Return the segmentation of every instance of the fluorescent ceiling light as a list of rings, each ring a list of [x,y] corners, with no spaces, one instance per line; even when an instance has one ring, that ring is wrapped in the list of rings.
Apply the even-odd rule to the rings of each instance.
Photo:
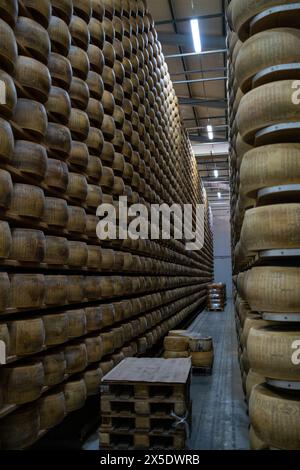
[[[215,168],[214,173],[215,178],[218,178],[219,174],[218,170],[216,169]]]
[[[202,51],[201,40],[199,27],[199,23],[198,19],[193,19],[190,21],[191,25],[192,35],[193,37],[194,49],[196,53],[201,53]]]
[[[212,127],[211,125],[207,125],[207,129],[209,140],[213,140],[214,136]]]
[[[219,191],[217,194],[219,199],[221,199],[221,193]]]

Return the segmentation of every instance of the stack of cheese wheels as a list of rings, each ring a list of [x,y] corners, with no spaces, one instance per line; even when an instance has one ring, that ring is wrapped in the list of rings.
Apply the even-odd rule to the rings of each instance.
[[[298,230],[300,209],[299,202],[299,186],[300,178],[298,153],[300,149],[299,131],[300,117],[297,95],[297,80],[299,73],[299,50],[300,38],[299,5],[291,1],[269,0],[232,0],[228,7],[229,87],[230,140],[232,245],[234,258],[235,311],[240,363],[245,394],[249,403],[250,429],[250,444],[252,449],[297,449],[299,445],[299,422],[297,408],[300,402],[299,385],[299,345],[300,299],[298,295],[300,275],[297,261],[300,242]]]
[[[0,79],[6,89],[6,103],[0,103],[0,251],[2,271],[0,277],[0,339],[8,364],[0,367],[0,448],[25,448],[62,421],[66,415],[84,406],[87,396],[99,394],[101,377],[127,356],[147,353],[158,345],[169,332],[202,308],[205,301],[207,284],[212,282],[213,260],[212,222],[189,136],[182,124],[178,102],[151,13],[145,1],[67,0],[0,0],[0,34],[3,46],[0,52]],[[122,236],[122,195],[127,197],[128,209],[140,202],[151,215],[151,204],[205,204],[204,244],[202,250],[187,250],[181,239],[150,238],[150,221],[145,214],[143,225],[149,232],[145,238]],[[103,235],[104,209],[114,209],[115,215],[108,238]],[[184,349],[177,344],[172,352],[199,355],[209,351]],[[241,43],[237,41],[234,56],[236,60]],[[171,222],[172,226],[180,220],[177,214]],[[137,223],[132,214],[127,221]]]

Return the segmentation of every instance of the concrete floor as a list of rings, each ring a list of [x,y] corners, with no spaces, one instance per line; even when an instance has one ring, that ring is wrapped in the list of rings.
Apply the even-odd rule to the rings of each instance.
[[[189,449],[200,450],[227,450],[248,449],[248,421],[242,388],[237,355],[237,345],[234,321],[234,312],[232,302],[229,301],[224,312],[201,312],[189,328],[189,330],[212,336],[214,341],[215,358],[212,376],[193,376],[192,381],[191,393],[193,404],[192,430],[189,445]],[[89,437],[83,447],[84,450],[93,450],[98,449],[98,437],[97,433]]]

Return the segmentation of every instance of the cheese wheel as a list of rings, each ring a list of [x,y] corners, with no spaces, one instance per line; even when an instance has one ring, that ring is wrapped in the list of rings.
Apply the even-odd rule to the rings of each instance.
[[[91,0],[73,0],[74,15],[75,14],[76,14],[82,18],[87,23],[89,23],[89,21],[92,15],[92,4]]]
[[[53,15],[55,15],[59,17],[67,23],[65,24],[69,24],[73,11],[73,4],[72,0],[51,0],[52,10]]]
[[[0,158],[2,162],[7,162],[12,160],[12,158],[14,147],[14,138],[10,123],[5,120],[1,118],[0,119]],[[0,33],[1,35],[1,30]]]
[[[68,168],[65,162],[50,158],[48,158],[47,166],[47,170],[44,182],[48,186],[57,190],[61,192],[65,192],[67,188],[68,182]]]
[[[265,377],[264,377],[252,369],[250,369],[247,375],[246,382],[246,392],[247,400],[249,401],[252,390],[253,389],[255,385],[262,384],[265,382]]]
[[[66,228],[68,221],[68,206],[65,200],[59,198],[45,197],[45,204],[43,220],[46,223],[50,226],[53,227]]]
[[[82,276],[68,276],[68,287],[67,285],[68,293],[68,302],[71,303],[80,303],[85,301],[84,284],[84,277]]]
[[[281,392],[279,393],[270,389],[263,385],[257,385],[252,391],[249,404],[249,414],[252,426],[258,438],[267,444],[270,448],[277,448],[285,450],[295,450],[299,448],[300,444],[300,415],[299,410],[300,402],[297,396]]]
[[[300,178],[300,167],[299,162],[300,148],[300,144],[292,143],[283,143],[279,144],[269,145],[259,147],[248,152],[244,156],[240,171],[240,189],[242,194],[246,196],[256,195],[258,190],[269,187],[287,184],[299,184]]]
[[[66,373],[72,374],[84,370],[87,366],[87,352],[86,347],[84,343],[77,343],[79,344],[68,345],[65,347],[66,369]]]
[[[253,327],[250,331],[248,339],[247,348],[251,368],[263,376],[269,378],[281,380],[289,380],[296,381],[300,380],[300,376],[298,364],[298,357],[297,346],[293,346],[300,340],[300,334],[299,329],[292,327],[286,328],[283,326],[267,326],[260,328]]]
[[[69,30],[72,38],[72,44],[81,48],[86,51],[87,50],[90,39],[90,34],[88,26],[86,22],[81,18],[79,16],[73,15],[70,22],[69,26]]]
[[[43,306],[45,293],[45,280],[43,275],[39,274],[12,274],[10,277],[10,296],[9,303],[10,307],[17,309],[28,308],[39,308]],[[22,292],[22,296],[20,296],[20,292]]]
[[[188,333],[189,350],[195,352],[207,352],[212,350],[213,348],[213,342],[212,337],[206,337],[200,334],[198,334]]]
[[[68,316],[64,313],[54,314],[44,315],[43,320],[45,331],[45,343],[47,346],[51,346],[64,343],[68,340]]]
[[[69,266],[82,268],[86,266],[87,265],[88,257],[88,248],[85,242],[68,241],[68,247],[69,253],[68,262]]]
[[[4,403],[19,405],[33,401],[40,397],[44,383],[44,372],[42,363],[39,361],[34,361],[28,363],[11,365],[1,369],[0,379],[3,395]]]
[[[48,68],[51,76],[52,81],[52,85],[62,88],[68,91],[70,87],[72,79],[72,68],[70,62],[67,58],[60,54],[54,53],[56,52],[51,52],[49,56],[48,64]]]
[[[44,193],[42,189],[36,186],[29,185],[16,183],[13,188],[12,196],[9,208],[9,212],[15,216],[29,217],[35,219],[40,219],[43,217],[44,207],[45,202]]]
[[[101,361],[100,364],[99,364],[103,374],[104,379],[105,377],[105,375],[113,369],[114,365],[113,360],[107,360],[105,361]]]
[[[101,337],[102,342],[103,354],[105,356],[108,354],[114,353],[113,352],[115,348],[115,337],[113,331],[112,331],[110,332],[101,333],[100,337]]]
[[[73,108],[72,107],[69,122],[69,126],[72,136],[74,140],[84,141],[87,139],[89,132],[90,124],[88,116],[85,112],[79,109]]]
[[[82,235],[83,234],[85,233],[86,227],[86,219],[87,219],[85,210],[81,207],[73,206],[68,205],[68,219],[67,230],[70,232],[78,233]]]
[[[38,408],[35,404],[31,404],[22,407],[7,416],[3,420],[2,418],[0,423],[1,443],[1,449],[12,450],[18,450],[26,448],[33,444],[37,440],[40,427],[40,418]]]
[[[86,346],[87,352],[87,359],[89,363],[92,363],[100,361],[103,355],[102,341],[101,337],[99,335],[95,336],[89,337],[84,340]]]
[[[249,435],[250,449],[253,450],[269,450],[269,449],[268,445],[259,438],[256,434],[252,426],[250,426]]]
[[[263,327],[268,325],[270,322],[264,320],[258,315],[251,315],[246,318],[243,326],[241,338],[241,344],[243,348],[247,346],[248,355],[249,353],[247,343],[249,335],[251,328],[259,329]]]
[[[92,71],[97,74],[102,75],[103,70],[104,66],[104,56],[102,50],[94,44],[90,44],[88,47],[87,54],[90,66],[90,71]],[[103,85],[103,81],[102,79],[102,83]]]
[[[70,130],[64,125],[51,122],[48,122],[47,130],[45,138],[45,144],[47,148],[48,156],[53,156],[52,157],[65,160],[69,158],[72,148],[72,140]],[[60,182],[60,178],[56,184],[61,191]],[[54,164],[51,161],[51,167],[48,161],[48,167],[52,168]],[[62,166],[64,162],[57,162],[57,166],[61,163]],[[68,107],[64,110],[67,112]],[[62,188],[65,189],[65,186]]]
[[[300,205],[295,203],[288,204],[280,204],[258,207],[246,211],[241,234],[241,242],[248,251],[256,251],[272,249],[289,248],[298,248],[300,245],[300,233],[297,229],[300,218]]]
[[[64,265],[68,264],[69,254],[69,245],[67,239],[62,237],[50,236],[46,236],[46,250],[44,258],[44,262],[50,265]]]
[[[274,29],[269,29],[256,34],[243,43],[238,54],[235,65],[235,73],[236,79],[243,91],[245,92],[252,88],[251,79],[258,73],[272,66],[284,65],[299,62],[299,51],[300,37],[299,30],[292,28],[278,28]],[[259,84],[263,84],[267,79],[262,77]],[[282,76],[282,78],[289,78],[288,72],[286,72],[286,77]],[[255,61],[251,60],[255,53]],[[271,77],[268,81],[273,81]]]
[[[13,118],[13,122],[17,128],[15,128],[15,134],[18,139],[22,139],[24,137],[28,137],[23,140],[31,140],[38,143],[42,142],[42,141],[46,135],[48,122],[47,117],[46,110],[42,104],[32,100],[27,99],[19,98],[16,105],[14,114]]]
[[[192,365],[198,367],[204,367],[206,366],[211,367],[213,363],[214,354],[213,351],[208,351],[206,352],[191,352],[192,361]]]
[[[102,371],[98,365],[84,372],[83,377],[86,386],[87,392],[87,396],[95,395],[100,393],[101,380],[103,376],[103,375]]]
[[[0,17],[12,27],[14,27],[16,23],[18,15],[18,1],[16,0],[12,0],[8,2],[7,0],[4,0],[0,2]]]
[[[164,352],[164,358],[166,359],[170,359],[185,358],[189,357],[189,352],[187,351],[169,351],[169,350]],[[150,336],[148,332],[146,335],[146,336],[148,348],[150,348],[153,344],[153,339],[152,335]]]
[[[102,22],[97,19],[97,18],[92,17],[89,22],[88,27],[90,35],[90,42],[95,45],[102,49],[103,47],[105,36],[104,30]]]
[[[39,61],[47,65],[48,58],[50,53],[50,41],[48,33],[46,29],[41,26],[38,22],[31,19],[23,16],[19,16],[14,30],[18,46],[19,51],[19,55],[28,56],[34,58]]]
[[[48,28],[48,32],[51,43],[51,51],[67,56],[69,52],[71,45],[71,35],[68,28],[67,24],[60,18],[56,16],[52,15],[50,21]]]
[[[8,325],[10,337],[10,352],[12,355],[23,356],[30,354],[33,354],[42,350],[44,346],[45,342],[45,330],[43,322],[41,318],[28,318],[25,320],[16,320],[9,323]]]
[[[69,120],[71,111],[71,103],[70,96],[67,91],[62,88],[56,87],[57,86],[52,86],[49,93],[48,100],[45,106],[48,116],[48,120],[54,122],[59,123],[63,125],[68,125]]]
[[[54,352],[48,351],[46,355],[42,356],[40,359],[43,365],[44,369],[45,385],[51,387],[62,382],[65,376],[66,364],[64,353],[63,351],[56,351]]]
[[[68,293],[67,286],[68,281],[67,277],[63,275],[59,276],[52,276],[54,275],[47,276],[46,274],[45,279],[45,300],[44,298],[45,305],[50,306],[65,305],[67,302],[67,297]]]
[[[1,94],[5,94],[5,99],[2,98],[0,105],[0,114],[7,119],[11,119],[14,114],[15,109],[17,102],[17,93],[14,81],[11,76],[4,71],[0,69],[0,78],[1,90],[0,88]]]
[[[60,423],[64,418],[66,414],[66,409],[65,396],[62,390],[47,393],[46,395],[39,399],[38,404],[40,416],[40,430],[47,430],[52,428]]]
[[[74,338],[82,336],[87,333],[86,332],[86,321],[85,310],[83,309],[80,309],[76,310],[68,310],[66,313],[68,319],[68,323],[67,334],[68,338]]]
[[[31,98],[44,103],[47,101],[51,85],[51,77],[47,66],[36,60],[35,59],[19,55],[15,67],[14,79],[18,94],[19,97]]]
[[[189,341],[188,337],[182,336],[172,336],[168,337],[167,335],[164,340],[164,347],[166,351],[179,351],[179,352],[188,350]]]
[[[85,401],[87,397],[87,391],[85,383],[83,379],[74,379],[67,382],[64,386],[64,392],[66,404],[66,409],[67,413],[77,410],[84,406]]]
[[[292,312],[299,313],[300,303],[299,293],[300,272],[299,268],[293,267],[288,267],[267,266],[263,267],[256,267],[251,269],[248,274],[245,289],[246,294],[251,310],[259,312],[276,312],[281,313]]]
[[[12,156],[12,165],[24,174],[37,179],[40,180],[44,179],[47,169],[47,153],[45,148],[41,145],[35,143],[22,140],[15,141],[14,152]]]
[[[73,72],[73,75],[80,78],[84,80],[87,78],[90,67],[90,62],[89,57],[87,53],[81,49],[75,46],[71,46],[69,50],[68,58],[71,64]]]
[[[300,114],[299,107],[294,104],[292,98],[293,84],[293,80],[283,80],[263,85],[247,93],[242,99],[238,110],[237,117],[238,128],[242,137],[247,143],[252,144],[255,139],[255,133],[260,130],[269,126],[281,123],[291,123],[299,121]]]

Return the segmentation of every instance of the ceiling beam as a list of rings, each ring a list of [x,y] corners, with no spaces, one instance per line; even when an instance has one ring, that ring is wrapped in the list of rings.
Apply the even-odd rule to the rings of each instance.
[[[215,98],[217,99],[196,98],[183,97],[179,97],[179,104],[182,106],[202,106],[219,109],[226,109],[227,107],[227,103],[225,99],[221,99]]]
[[[164,45],[182,46],[187,47],[193,49],[193,40],[191,34],[175,34],[171,32],[158,32],[159,41]],[[226,41],[224,36],[210,35],[205,35],[202,40],[202,44],[204,49],[217,49],[226,47]]]
[[[206,20],[216,18],[223,18],[223,13],[214,13],[216,14],[200,15],[190,17],[176,18],[167,19],[154,22],[156,26],[160,25],[164,25],[173,23],[186,22],[190,21],[191,19]]]

